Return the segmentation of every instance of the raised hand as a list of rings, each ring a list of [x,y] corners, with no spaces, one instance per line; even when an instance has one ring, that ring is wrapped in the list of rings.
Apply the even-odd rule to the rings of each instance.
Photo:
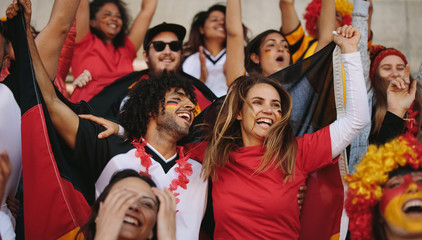
[[[206,58],[203,46],[199,46],[199,56],[201,72],[200,76],[200,80],[204,83],[205,83],[208,77],[208,70],[206,66]]]
[[[168,189],[162,190],[155,188],[151,188],[159,200],[160,204],[158,212],[157,221],[157,239],[164,239],[168,240],[172,239],[176,239],[176,199],[173,193]]]
[[[32,13],[31,2],[30,0],[19,0],[19,2],[23,7],[25,20],[27,28],[29,29],[31,18]],[[6,10],[6,15],[8,19],[13,19],[18,13],[20,9],[17,0],[14,0],[12,4],[10,4],[8,8]]]
[[[112,189],[107,197],[104,202],[101,202],[99,208],[98,215],[95,221],[96,225],[96,232],[95,239],[118,239],[118,236],[123,223],[126,212],[128,211],[130,207],[140,200],[141,196],[137,193],[129,189],[123,188],[119,188],[115,189]]]
[[[73,82],[72,84],[74,87],[78,87],[81,88],[87,85],[88,82],[92,80],[92,78],[91,74],[88,70],[84,70]]]
[[[357,52],[358,50],[358,44],[361,37],[360,33],[357,29],[352,26],[346,25],[343,26],[338,28],[333,32],[334,36],[334,42],[338,45],[339,45],[342,51],[342,53],[348,53]]]
[[[410,83],[410,68],[407,63],[404,76],[399,76],[394,79],[390,81],[389,85],[387,89],[387,110],[393,113],[398,116],[403,117],[413,102],[415,98],[417,84],[417,80]]]

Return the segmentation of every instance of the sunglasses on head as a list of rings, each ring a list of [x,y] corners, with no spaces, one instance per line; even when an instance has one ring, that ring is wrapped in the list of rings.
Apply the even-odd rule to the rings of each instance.
[[[169,45],[171,51],[176,51],[174,52],[181,50],[182,46],[182,43],[179,41],[166,42],[160,41],[154,41],[152,42],[151,43],[153,47],[154,47],[155,51],[160,52],[164,50],[167,44],[168,45]]]

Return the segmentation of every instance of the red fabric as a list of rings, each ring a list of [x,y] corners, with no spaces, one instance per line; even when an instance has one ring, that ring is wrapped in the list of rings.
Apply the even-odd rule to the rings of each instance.
[[[202,93],[203,92],[199,91],[194,85],[194,90],[197,100],[197,105],[200,107],[200,111],[202,111],[211,104],[211,101],[206,98]]]
[[[300,212],[297,201],[298,188],[303,185],[309,173],[333,162],[331,154],[331,144],[329,126],[313,134],[306,134],[303,138],[298,138],[298,151],[296,159],[295,175],[292,181],[284,182],[284,176],[279,169],[274,167],[263,173],[259,174],[255,173],[265,151],[263,146],[243,147],[237,151],[229,153],[231,161],[222,168],[217,168],[217,178],[213,183],[212,191],[215,226],[214,239],[298,239],[301,226],[299,220]]]
[[[75,228],[84,224],[88,219],[90,212],[90,208],[82,194],[74,189],[71,183],[61,178],[56,163],[51,147],[45,123],[44,114],[41,105],[37,105],[27,111],[22,117],[22,149],[24,196],[25,220],[25,237],[28,239],[56,239]]]
[[[90,32],[79,42],[74,44],[74,55],[72,61],[72,69],[73,75],[76,79],[86,68],[91,73],[92,79],[84,88],[76,88],[74,93],[75,97],[72,95],[71,101],[76,102],[83,100],[87,101],[92,97],[94,92],[99,93],[105,85],[100,82],[104,81],[108,82],[105,86],[113,82],[116,78],[112,79],[108,77],[111,73],[121,77],[133,71],[133,67],[132,63],[136,56],[136,51],[132,42],[127,37],[124,46],[120,47],[116,50],[112,44],[105,44],[93,34]]]
[[[3,68],[2,70],[1,68],[0,75],[0,82],[2,82],[10,73],[8,69],[9,68]]]
[[[71,102],[77,103],[83,100],[88,102],[89,101],[96,95],[102,91],[105,87],[111,84],[116,80],[126,75],[131,72],[110,72],[108,73],[95,76],[97,77],[92,76],[92,80],[88,82],[88,83],[85,87],[81,88],[75,88],[75,89],[70,99]]]
[[[311,174],[310,174],[306,183],[307,189],[304,202],[302,208],[300,218],[302,228],[299,239],[303,240],[307,240],[311,239],[316,240],[327,240],[339,232],[344,199],[344,190],[339,169],[337,164],[331,164]],[[323,221],[316,221],[316,219],[323,219]]]
[[[69,95],[67,91],[65,81],[67,76],[69,72],[69,68],[70,68],[73,55],[75,36],[76,38],[76,21],[74,21],[73,25],[69,31],[60,54],[57,72],[56,77],[54,84],[63,95],[67,98],[69,98]]]

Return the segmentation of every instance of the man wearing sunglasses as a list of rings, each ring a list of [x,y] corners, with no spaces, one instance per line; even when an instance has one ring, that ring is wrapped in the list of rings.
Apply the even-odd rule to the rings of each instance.
[[[144,49],[143,56],[147,64],[148,69],[141,71],[131,73],[115,81],[110,85],[106,87],[89,101],[90,106],[92,107],[98,116],[104,116],[108,118],[115,118],[118,114],[120,108],[127,98],[128,89],[132,88],[139,80],[147,79],[153,76],[160,76],[165,70],[169,73],[175,73],[191,82],[195,89],[198,104],[195,111],[198,113],[207,107],[216,97],[212,91],[207,86],[197,79],[183,72],[182,67],[182,45],[186,32],[185,28],[181,25],[163,22],[149,29],[146,34],[143,44]]]
[[[144,49],[143,56],[148,66],[150,75],[160,75],[165,69],[169,72],[181,72],[181,63],[182,43],[186,33],[185,27],[176,24],[162,23],[148,30],[145,37],[143,45]]]

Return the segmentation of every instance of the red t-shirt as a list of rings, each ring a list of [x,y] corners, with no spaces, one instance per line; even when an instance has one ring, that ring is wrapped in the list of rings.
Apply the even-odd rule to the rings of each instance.
[[[309,173],[333,162],[332,158],[329,126],[313,134],[308,134],[297,139],[298,143],[298,150],[296,160],[295,175],[291,181],[284,182],[284,176],[278,168],[274,167],[263,173],[259,174],[254,173],[260,163],[265,152],[265,146],[242,147],[237,151],[229,153],[231,161],[223,167],[217,168],[218,179],[213,181],[212,192],[215,226],[214,239],[299,239],[300,223],[299,219],[300,211],[298,206],[297,195],[299,187],[304,184]]]
[[[124,46],[120,47],[116,50],[112,44],[105,44],[93,34],[90,32],[79,42],[74,45],[74,53],[72,61],[72,70],[74,78],[78,77],[86,68],[91,73],[92,79],[84,88],[76,88],[71,98],[71,102],[78,102],[81,100],[89,101],[94,96],[100,92],[104,87],[110,84],[115,80],[133,71],[133,67],[132,63],[136,56],[136,51],[132,42],[126,37]]]

